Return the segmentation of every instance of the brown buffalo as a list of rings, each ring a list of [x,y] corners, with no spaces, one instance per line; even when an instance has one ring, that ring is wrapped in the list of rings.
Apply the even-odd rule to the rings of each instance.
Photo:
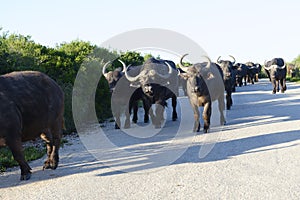
[[[198,63],[192,65],[187,67],[182,65],[182,59],[188,54],[184,54],[181,58],[179,63],[182,70],[186,72],[186,73],[180,75],[187,79],[187,94],[189,98],[194,114],[194,125],[193,132],[200,132],[200,116],[199,107],[203,107],[203,112],[202,114],[204,122],[204,133],[207,133],[210,126],[210,121],[212,110],[212,102],[218,99],[218,104],[220,115],[220,124],[223,125],[225,124],[225,117],[223,112],[225,107],[224,96],[224,82],[223,78],[222,69],[216,64],[211,62],[211,60],[207,57],[208,62]]]
[[[7,145],[12,152],[14,158],[18,163],[21,170],[21,180],[28,180],[31,176],[31,169],[24,157],[22,150],[22,142],[35,139],[39,136],[46,142],[47,148],[47,153],[48,157],[44,164],[43,169],[51,168],[52,169],[56,169],[58,164],[59,158],[58,154],[63,126],[64,96],[63,92],[59,86],[50,78],[43,73],[31,71],[24,71],[22,72],[14,72],[0,76],[0,146]]]

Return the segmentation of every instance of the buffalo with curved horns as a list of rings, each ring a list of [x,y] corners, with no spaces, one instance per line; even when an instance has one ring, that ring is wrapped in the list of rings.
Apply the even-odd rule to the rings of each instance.
[[[210,126],[211,110],[212,102],[218,99],[218,104],[220,115],[220,124],[223,125],[225,124],[225,118],[223,112],[225,108],[224,97],[224,87],[223,76],[222,71],[219,66],[214,63],[207,57],[208,62],[201,63],[197,63],[190,66],[186,67],[182,65],[182,59],[188,54],[186,54],[181,57],[180,62],[180,68],[187,73],[179,74],[187,79],[187,92],[192,108],[194,112],[194,116],[195,120],[193,130],[195,132],[200,132],[200,118],[199,107],[204,107],[203,112],[204,128],[204,132],[207,133]]]
[[[149,120],[148,108],[146,110],[145,100],[145,96],[140,88],[135,88],[131,87],[129,82],[124,75],[126,69],[126,65],[122,60],[118,60],[122,65],[123,69],[118,68],[113,71],[107,72],[107,66],[112,62],[108,62],[102,67],[102,72],[104,76],[108,82],[110,90],[112,94],[111,103],[112,107],[112,111],[115,118],[115,129],[119,129],[121,126],[121,120],[120,118],[123,111],[125,112],[125,121],[124,128],[130,128],[130,116],[133,108],[133,116],[132,121],[137,124],[138,116],[137,118],[138,106],[138,101],[142,99],[143,103],[145,112],[144,117],[144,121],[146,124]],[[130,73],[136,73],[137,70],[140,70],[135,66],[128,66]]]
[[[232,92],[235,92],[236,73],[236,70],[234,70],[234,65],[236,61],[234,57],[230,55],[230,56],[233,60],[234,61],[224,60],[220,60],[220,58],[221,56],[218,57],[217,62],[218,64],[221,68],[223,72],[223,76],[226,94],[226,107],[229,111],[233,103],[232,98]]]
[[[250,83],[254,84],[254,82],[258,82],[258,74],[260,73],[261,69],[261,65],[257,63],[255,64],[252,62],[248,62],[244,64],[248,67],[247,82]]]
[[[279,84],[281,88],[281,92],[284,93],[286,90],[286,79],[287,69],[284,60],[281,58],[275,58],[267,62],[265,62],[264,68],[273,86],[273,90],[272,93],[275,94],[277,90],[278,93],[279,91]]]
[[[236,82],[235,84],[241,87],[243,84],[243,80],[244,82],[245,87],[247,84],[247,78],[248,70],[249,70],[247,66],[245,64],[241,63],[236,63],[234,66],[234,67],[236,71]]]
[[[174,122],[177,118],[177,114],[176,110],[178,90],[178,73],[174,62],[168,60],[164,60],[152,58],[150,58],[141,66],[138,74],[134,76],[130,75],[128,70],[125,70],[125,74],[126,78],[130,81],[132,86],[141,87],[143,92],[147,97],[147,105],[146,107],[150,109],[152,104],[156,104],[155,115],[151,109],[150,115],[153,123],[156,128],[160,128],[163,120],[163,112],[166,105],[167,107],[166,100],[172,97],[172,106],[173,110],[172,115],[172,119]]]

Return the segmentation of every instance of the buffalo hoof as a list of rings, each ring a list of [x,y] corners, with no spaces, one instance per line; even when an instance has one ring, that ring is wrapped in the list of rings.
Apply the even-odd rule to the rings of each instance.
[[[115,129],[119,129],[121,128],[117,125],[119,124],[115,124]]]
[[[204,133],[208,133],[208,129],[204,129],[203,131]]]
[[[200,132],[200,127],[196,128],[195,129],[194,127],[193,132]]]
[[[130,128],[130,124],[125,124],[124,127],[124,129],[129,129]]]
[[[132,121],[133,123],[137,123],[137,119],[138,121],[137,117],[133,117]]]
[[[54,161],[50,161],[49,160],[45,161],[43,168],[43,170],[46,169],[51,169],[55,170],[57,168],[58,164],[58,163]]]
[[[31,172],[28,173],[24,175],[21,175],[20,179],[21,181],[25,180],[29,180],[31,177]]]
[[[130,127],[130,119],[129,119],[127,120],[126,120],[124,125],[124,129],[129,129]]]
[[[178,114],[174,112],[172,116],[172,121],[176,121],[178,117],[177,115]]]

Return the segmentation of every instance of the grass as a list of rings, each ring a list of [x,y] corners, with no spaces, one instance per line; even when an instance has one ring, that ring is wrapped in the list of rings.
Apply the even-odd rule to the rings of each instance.
[[[290,77],[287,77],[287,81],[300,83],[300,77],[292,77],[294,78]]]
[[[12,154],[9,148],[7,147],[1,147],[0,150],[0,173],[3,172],[5,172],[7,168],[15,166],[18,166],[18,164],[14,159]],[[46,152],[46,150],[45,148],[42,150],[35,147],[30,146],[25,148],[24,151],[26,161],[30,161],[38,159],[44,156]]]
[[[18,166],[18,164],[14,159],[12,154],[9,148],[7,147],[0,147],[0,173],[2,173],[6,171],[6,169],[11,167]],[[43,145],[43,149],[32,146],[25,147],[24,150],[25,159],[26,161],[30,161],[38,159],[42,157],[46,154],[46,147],[47,146]],[[63,138],[60,144],[62,149],[64,146],[65,145],[71,145],[68,140]]]

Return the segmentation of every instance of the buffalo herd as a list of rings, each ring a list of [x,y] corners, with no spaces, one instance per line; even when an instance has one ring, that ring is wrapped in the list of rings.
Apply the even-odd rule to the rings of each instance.
[[[212,62],[207,56],[202,56],[207,60],[204,62],[191,64],[190,66],[184,66],[182,62],[187,54],[181,57],[178,68],[173,61],[153,58],[148,59],[142,65],[136,66],[127,65],[121,60],[122,67],[108,72],[107,68],[110,62],[106,63],[102,69],[102,73],[108,82],[111,93],[111,106],[115,121],[115,128],[130,128],[130,116],[133,110],[132,122],[137,123],[138,119],[137,113],[139,106],[139,102],[142,102],[144,111],[144,123],[150,122],[149,115],[155,128],[161,128],[164,117],[163,113],[169,98],[172,102],[172,121],[177,120],[176,104],[179,93],[179,87],[182,87],[189,99],[194,113],[194,132],[200,132],[200,118],[199,107],[203,107],[203,116],[204,123],[203,132],[209,132],[212,109],[212,102],[217,100],[220,113],[220,124],[224,126],[226,122],[223,113],[225,109],[229,110],[233,104],[232,94],[237,86],[241,86],[258,81],[258,75],[261,70],[262,66],[251,62],[245,63],[236,63],[235,57],[231,56],[231,60],[222,60],[218,58],[216,62]],[[21,171],[21,181],[30,179],[31,169],[24,157],[21,142],[34,139],[39,136],[46,142],[47,156],[43,169],[56,169],[59,159],[58,152],[63,129],[64,95],[62,90],[56,82],[43,73],[31,71],[24,71],[11,73],[0,76],[0,97],[1,101],[0,128],[0,146],[8,146],[12,152],[14,158],[19,164]],[[279,87],[282,93],[286,90],[286,81],[287,67],[282,58],[275,58],[264,63],[264,68],[273,86],[273,93],[279,92]],[[122,126],[120,116],[125,112],[125,122]],[[155,111],[151,110],[154,103],[156,106]]]
[[[133,122],[137,124],[137,118],[138,102],[142,101],[144,110],[144,121],[146,124],[149,120],[149,114],[155,128],[160,128],[164,119],[163,114],[164,110],[167,105],[166,100],[172,98],[172,119],[174,122],[177,118],[176,106],[177,104],[177,97],[179,93],[179,87],[182,87],[184,94],[188,96],[194,115],[195,120],[193,130],[195,132],[200,132],[200,118],[199,107],[203,107],[202,117],[204,122],[203,132],[208,132],[210,126],[211,108],[212,102],[217,100],[220,114],[220,124],[224,125],[226,122],[223,112],[225,109],[230,110],[233,104],[232,93],[236,91],[236,87],[246,86],[248,84],[253,84],[258,81],[258,76],[262,69],[262,65],[253,62],[241,63],[237,63],[235,58],[230,55],[231,60],[222,60],[220,55],[216,62],[212,62],[207,56],[202,56],[208,61],[204,62],[191,64],[190,66],[184,66],[183,59],[189,54],[185,54],[181,57],[177,68],[173,61],[153,58],[148,59],[142,65],[136,66],[126,66],[122,60],[118,60],[123,64],[123,69],[116,69],[106,73],[106,67],[109,62],[104,65],[103,70],[103,74],[107,80],[112,94],[112,109],[115,119],[115,128],[121,128],[120,114],[125,113],[126,118],[124,128],[130,128],[130,115],[133,108]],[[282,94],[286,89],[286,78],[287,70],[283,58],[275,58],[264,63],[264,70],[273,86],[273,93],[278,93],[280,84]],[[156,105],[155,113],[151,108],[152,104]]]

